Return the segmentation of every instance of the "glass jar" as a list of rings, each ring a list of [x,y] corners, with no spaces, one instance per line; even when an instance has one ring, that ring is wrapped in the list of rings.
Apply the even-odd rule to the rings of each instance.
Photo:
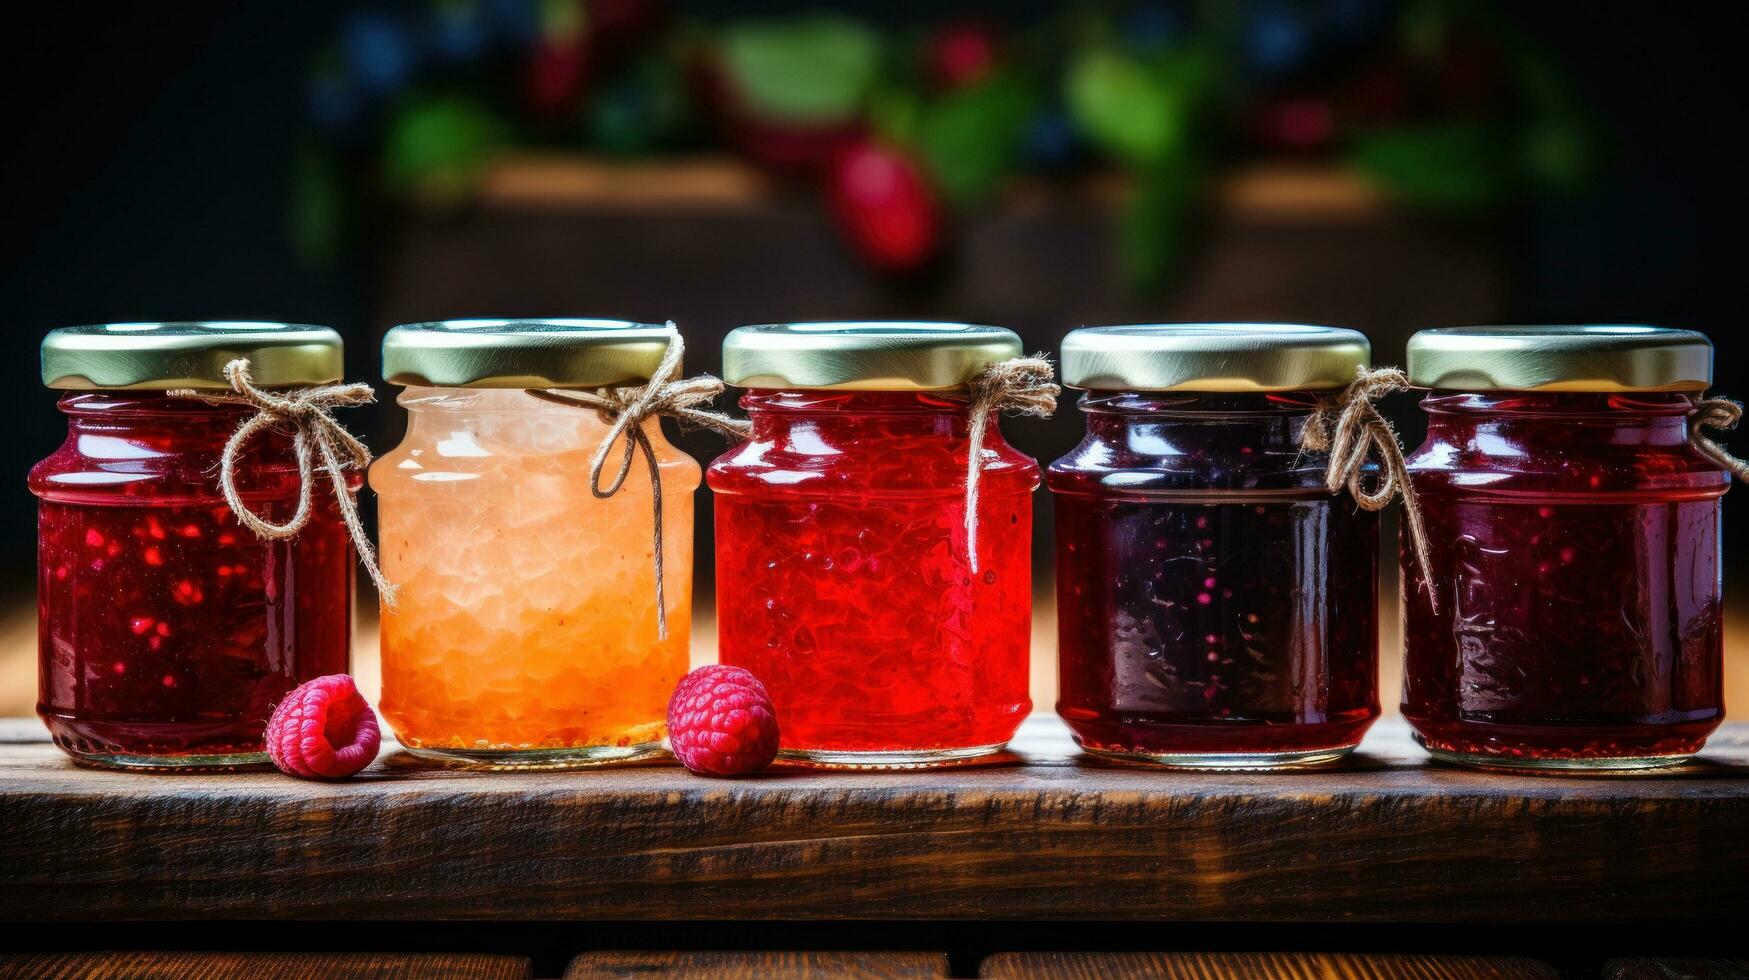
[[[771,693],[779,722],[781,757],[818,766],[914,767],[944,764],[999,751],[1028,712],[1031,494],[1040,479],[1036,463],[1007,444],[993,418],[981,445],[976,568],[968,558],[966,525],[969,412],[965,384],[991,364],[1021,354],[1018,336],[999,328],[927,323],[776,324],[736,329],[725,342],[725,380],[751,390],[741,401],[753,425],[752,437],[711,464],[707,479],[716,496],[717,589],[720,660],[757,674]]]
[[[1058,710],[1083,748],[1095,753],[1196,768],[1271,768],[1327,762],[1352,750],[1379,714],[1376,677],[1378,516],[1325,489],[1326,455],[1301,451],[1300,438],[1321,397],[1331,397],[1369,361],[1369,343],[1355,331],[1309,325],[1171,324],[1091,328],[1071,332],[1061,346],[1065,384],[1082,389],[1088,430],[1082,444],[1051,465],[1048,478],[1055,503],[1060,676]]]
[[[83,765],[130,769],[229,769],[266,767],[263,732],[276,701],[303,681],[348,670],[353,551],[332,494],[316,492],[310,521],[292,540],[263,541],[239,524],[215,480],[225,443],[255,409],[166,395],[169,389],[227,390],[222,366],[232,358],[249,358],[255,383],[267,389],[332,383],[342,377],[341,339],[328,328],[280,324],[203,322],[114,324],[55,330],[42,343],[44,385],[65,392],[59,406],[69,419],[67,440],[29,473],[29,487],[38,498],[39,712],[57,745]],[[300,480],[290,435],[268,429],[243,446],[233,469],[238,489],[248,507],[270,522],[286,522],[297,510]]]
[[[1438,758],[1477,766],[1546,769],[1636,769],[1677,763],[1696,752],[1722,720],[1720,510],[1729,475],[1689,445],[1688,418],[1695,399],[1711,382],[1711,344],[1698,333],[1638,326],[1460,328],[1422,331],[1410,341],[1408,367],[1412,383],[1427,388],[1428,439],[1407,461],[1426,524],[1438,609],[1411,592],[1405,596],[1405,678],[1403,710],[1423,745]],[[1414,566],[1413,549],[1404,548],[1406,570]]]
[[[468,320],[396,326],[384,340],[384,378],[407,389],[397,399],[410,415],[403,443],[373,464],[383,571],[398,588],[398,600],[382,609],[383,712],[403,746],[419,756],[496,768],[557,768],[629,760],[660,752],[667,701],[689,664],[693,494],[701,477],[697,463],[666,441],[654,417],[642,427],[660,465],[665,637],[658,626],[651,479],[640,453],[619,491],[601,500],[591,490],[591,463],[610,427],[595,411],[540,399],[524,389],[595,389],[645,385],[667,351],[672,328],[610,320]],[[622,450],[614,446],[601,485],[609,484]]]

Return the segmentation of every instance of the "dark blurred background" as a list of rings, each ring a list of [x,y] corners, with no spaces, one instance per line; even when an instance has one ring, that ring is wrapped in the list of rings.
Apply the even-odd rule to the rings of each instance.
[[[1413,329],[1464,322],[1644,322],[1703,330],[1718,344],[1718,392],[1749,393],[1738,268],[1745,214],[1738,155],[1746,11],[1740,4],[1473,3],[1450,0],[1263,0],[1253,3],[850,3],[527,0],[275,4],[194,0],[172,4],[43,4],[0,39],[9,80],[0,279],[10,357],[4,358],[10,519],[0,523],[9,610],[0,622],[0,715],[31,709],[33,523],[24,473],[62,438],[63,423],[35,370],[39,336],[56,325],[116,320],[247,318],[329,323],[347,337],[349,377],[378,382],[377,341],[394,322],[471,315],[585,315],[677,320],[689,339],[689,369],[716,371],[722,334],[739,323],[804,318],[934,317],[1006,324],[1045,352],[1077,324],[1155,320],[1288,320],[1356,326],[1374,338],[1376,363],[1397,363]],[[1046,462],[1075,442],[1081,421],[1068,404],[1054,422],[1009,422],[1011,440]],[[400,435],[393,403],[348,417],[380,449]],[[709,519],[699,520],[700,646],[709,649]],[[1730,576],[1742,587],[1747,520],[1726,519]],[[1388,405],[1412,445],[1421,433],[1412,399]],[[1048,685],[1049,603],[1039,613],[1040,685]],[[683,441],[705,461],[719,448],[705,435]],[[1040,556],[1046,555],[1048,504],[1041,498]]]

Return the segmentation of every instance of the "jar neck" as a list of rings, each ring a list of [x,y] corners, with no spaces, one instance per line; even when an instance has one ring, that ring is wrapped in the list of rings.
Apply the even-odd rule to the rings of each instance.
[[[208,402],[197,398],[173,397],[162,391],[78,391],[63,395],[57,405],[68,418],[69,432],[76,434],[123,430],[130,436],[143,437],[162,435],[190,449],[206,444],[222,445],[245,419],[256,412],[252,407]]]
[[[1273,433],[1277,440],[1297,440],[1306,420],[1318,406],[1320,394],[1311,392],[1250,392],[1238,393],[1101,391],[1092,389],[1081,396],[1078,407],[1086,414],[1088,434],[1119,436],[1133,431],[1139,426],[1156,427],[1180,425],[1201,429],[1253,434]]]
[[[877,425],[887,434],[934,435],[950,438],[965,438],[969,428],[969,399],[964,390],[928,391],[840,391],[836,390],[794,391],[752,388],[738,402],[748,414],[756,440],[764,433],[778,433],[799,425],[840,429]]]
[[[1434,391],[1425,396],[1420,404],[1428,414],[1429,435],[1459,436],[1484,430],[1568,430],[1578,439],[1589,433],[1608,441],[1630,432],[1641,444],[1676,445],[1689,441],[1688,422],[1696,397],[1685,393],[1661,393],[1507,392],[1473,393]]]

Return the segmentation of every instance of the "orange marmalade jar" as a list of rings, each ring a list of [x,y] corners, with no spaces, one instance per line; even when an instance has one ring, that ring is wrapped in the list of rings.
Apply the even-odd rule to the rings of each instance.
[[[689,663],[692,496],[701,479],[699,465],[665,441],[655,418],[643,426],[658,463],[663,495],[665,637],[657,625],[651,480],[640,457],[619,490],[603,500],[591,491],[590,463],[610,429],[595,411],[544,401],[525,389],[596,389],[643,385],[660,363],[673,333],[665,326],[606,320],[467,320],[397,326],[384,340],[384,378],[407,387],[397,401],[410,412],[406,439],[372,467],[370,482],[378,494],[382,569],[400,593],[382,615],[383,713],[403,745],[418,755],[497,768],[566,767],[634,759],[660,752],[667,700]]]

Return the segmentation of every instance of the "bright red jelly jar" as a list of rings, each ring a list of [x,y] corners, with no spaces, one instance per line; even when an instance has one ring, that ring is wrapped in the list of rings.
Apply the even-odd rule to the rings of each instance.
[[[163,391],[105,390],[67,394],[59,404],[69,421],[67,441],[30,471],[29,485],[39,500],[39,713],[58,745],[82,764],[131,769],[264,767],[263,730],[277,700],[304,680],[348,670],[353,552],[330,492],[318,488],[311,521],[293,540],[264,542],[239,525],[215,484],[224,442],[254,410],[166,396]],[[247,503],[271,522],[285,521],[296,511],[299,477],[289,435],[269,431],[251,440],[236,464],[238,488]],[[45,344],[45,381],[52,356]]]
[[[1327,763],[1351,751],[1380,714],[1377,686],[1378,515],[1325,488],[1326,454],[1303,451],[1299,442],[1321,399],[1333,398],[1369,360],[1369,342],[1354,331],[1315,325],[1165,324],[1081,329],[1064,338],[1061,361],[1066,385],[1085,388],[1086,438],[1048,470],[1055,511],[1060,681],[1057,712],[1088,752],[1185,768],[1270,769]]]
[[[833,378],[789,372],[812,388],[757,387],[741,400],[754,426],[750,439],[714,461],[706,478],[715,495],[719,651],[721,662],[751,670],[770,690],[779,721],[782,757],[819,766],[911,767],[948,764],[999,750],[1029,711],[1031,493],[1040,481],[1037,464],[1007,444],[992,420],[983,443],[976,570],[968,560],[965,514],[969,414],[963,390],[839,390],[825,387]],[[752,353],[737,358],[733,333],[725,357],[728,379],[782,375]],[[944,355],[927,344],[989,343],[988,338],[926,336],[919,342],[921,363]],[[894,371],[855,361],[855,371],[890,379]],[[1001,353],[1019,354],[1018,338],[1001,330]],[[860,325],[865,337],[880,330],[900,331],[896,325]],[[917,384],[943,380],[925,372]]]
[[[1422,332],[1411,344],[1410,369],[1416,384],[1436,388],[1422,403],[1429,420],[1427,441],[1407,459],[1426,525],[1437,611],[1417,586],[1405,591],[1405,715],[1435,757],[1476,766],[1545,769],[1633,769],[1675,764],[1697,752],[1723,719],[1720,510],[1729,475],[1691,446],[1688,423],[1695,396],[1710,380],[1710,346],[1703,336],[1679,330],[1556,327],[1557,354],[1513,354],[1513,346],[1537,341],[1521,327]],[[1538,377],[1562,378],[1567,370],[1583,370],[1586,387],[1619,387],[1617,391],[1515,390],[1514,360],[1501,362],[1489,391],[1460,391],[1442,377],[1444,346],[1462,344],[1469,376],[1490,364],[1474,345],[1504,346],[1510,355],[1542,365]],[[1412,548],[1404,544],[1406,582],[1420,582]]]

